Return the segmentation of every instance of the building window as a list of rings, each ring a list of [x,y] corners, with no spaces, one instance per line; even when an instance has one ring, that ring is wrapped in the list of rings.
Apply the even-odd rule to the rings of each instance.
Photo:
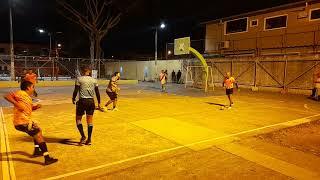
[[[4,66],[4,71],[7,71],[8,70],[7,66]]]
[[[275,29],[286,28],[287,26],[287,15],[283,15],[274,17],[266,18],[265,21],[265,30],[270,30]]]
[[[312,9],[310,12],[310,20],[320,20],[320,9]]]
[[[230,34],[234,33],[247,32],[248,26],[248,18],[244,18],[240,19],[228,21],[225,24],[225,34]]]
[[[258,20],[256,19],[257,20],[252,20],[250,24],[251,27],[254,27],[258,26]]]

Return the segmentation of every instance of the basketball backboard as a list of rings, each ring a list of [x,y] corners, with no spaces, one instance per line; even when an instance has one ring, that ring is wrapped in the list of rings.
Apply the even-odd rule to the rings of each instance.
[[[175,39],[174,44],[174,55],[178,55],[189,54],[190,41],[190,37],[183,37],[185,38],[181,38]]]

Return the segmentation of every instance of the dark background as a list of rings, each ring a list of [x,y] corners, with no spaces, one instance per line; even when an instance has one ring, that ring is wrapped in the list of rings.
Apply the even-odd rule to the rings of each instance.
[[[136,0],[134,4],[122,18],[120,22],[103,40],[102,45],[106,57],[125,58],[136,57],[152,57],[154,52],[154,31],[152,27],[163,22],[167,23],[167,28],[160,31],[158,35],[159,51],[164,52],[166,43],[173,42],[175,38],[190,36],[194,40],[203,39],[205,34],[205,28],[198,23],[206,21],[237,14],[276,6],[288,3],[296,2],[302,0],[206,0],[189,1],[185,0]],[[14,42],[49,43],[49,37],[36,31],[37,28],[44,28],[51,32],[63,32],[55,35],[55,41],[60,41],[63,45],[64,50],[68,56],[77,57],[89,57],[89,42],[86,33],[78,26],[68,21],[58,14],[56,10],[57,6],[54,0],[13,0],[13,14]],[[9,42],[9,15],[8,0],[0,0],[0,42]],[[122,9],[126,9],[127,0],[117,0]]]

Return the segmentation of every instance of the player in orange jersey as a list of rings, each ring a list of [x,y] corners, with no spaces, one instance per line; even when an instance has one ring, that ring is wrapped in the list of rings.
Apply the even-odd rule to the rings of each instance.
[[[34,93],[34,83],[27,81],[22,81],[20,88],[22,89],[15,92],[12,92],[4,96],[5,99],[14,105],[13,111],[14,109],[13,123],[16,130],[21,131],[26,133],[30,136],[33,137],[34,141],[35,147],[33,155],[35,157],[43,155],[45,160],[45,166],[56,162],[59,160],[49,156],[46,143],[44,140],[41,129],[36,122],[31,119],[32,110],[33,111],[38,109],[42,106],[40,104],[36,105],[32,105],[32,100],[30,96]]]

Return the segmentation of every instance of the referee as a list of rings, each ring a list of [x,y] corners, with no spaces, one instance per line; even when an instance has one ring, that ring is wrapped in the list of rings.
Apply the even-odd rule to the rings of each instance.
[[[95,108],[94,95],[96,95],[98,103],[99,108],[100,106],[100,95],[98,87],[97,80],[90,76],[91,70],[89,67],[83,67],[82,69],[81,67],[82,75],[83,76],[77,77],[75,84],[75,86],[72,99],[73,104],[76,104],[76,121],[77,127],[81,136],[81,138],[79,144],[80,145],[86,144],[87,145],[91,145],[91,137],[93,129],[93,116]],[[88,130],[88,137],[87,140],[83,130],[82,121],[82,117],[85,113],[86,115],[87,124]],[[79,99],[76,103],[76,98],[79,91]]]

